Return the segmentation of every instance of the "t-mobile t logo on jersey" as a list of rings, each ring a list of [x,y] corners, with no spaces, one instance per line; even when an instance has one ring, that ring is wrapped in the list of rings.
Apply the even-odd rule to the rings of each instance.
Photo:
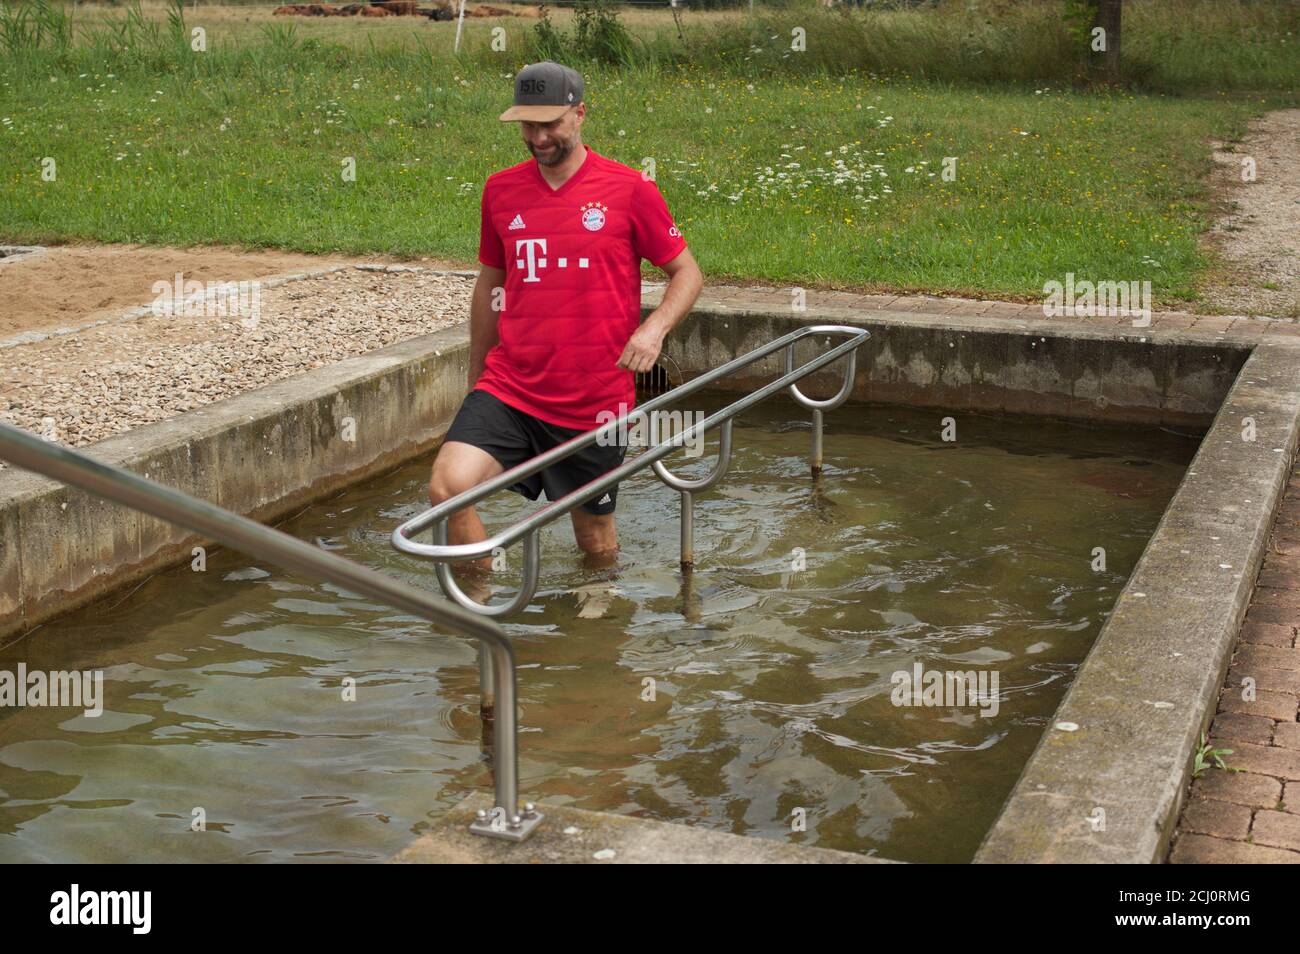
[[[541,282],[537,271],[547,267],[547,244],[547,239],[516,239],[516,254],[525,256],[516,260],[516,268],[528,270],[523,282]],[[586,269],[589,265],[589,258],[583,257],[577,259],[576,267]],[[555,261],[558,268],[568,268],[569,260],[565,257],[560,257]]]

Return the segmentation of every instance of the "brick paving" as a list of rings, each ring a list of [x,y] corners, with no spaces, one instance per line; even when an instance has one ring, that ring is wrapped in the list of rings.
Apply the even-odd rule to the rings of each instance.
[[[1275,525],[1209,735],[1211,746],[1234,751],[1222,758],[1233,772],[1209,767],[1193,783],[1176,831],[1169,860],[1173,863],[1300,863],[1300,661],[1300,470],[1298,466],[1292,473]]]

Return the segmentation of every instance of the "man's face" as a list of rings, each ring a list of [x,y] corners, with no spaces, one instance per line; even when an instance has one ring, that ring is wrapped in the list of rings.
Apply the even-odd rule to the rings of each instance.
[[[524,121],[520,122],[523,140],[540,165],[553,166],[563,163],[579,144],[581,123],[585,113],[585,105],[579,104],[568,109],[559,119],[546,123]]]

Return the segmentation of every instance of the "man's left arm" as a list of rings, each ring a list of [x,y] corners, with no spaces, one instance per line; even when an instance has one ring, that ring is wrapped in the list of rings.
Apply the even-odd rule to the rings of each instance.
[[[666,336],[691,310],[703,286],[703,276],[689,248],[685,249],[672,260],[660,266],[669,278],[661,303],[645,318],[626,344],[617,366],[638,373],[650,370],[658,359]]]

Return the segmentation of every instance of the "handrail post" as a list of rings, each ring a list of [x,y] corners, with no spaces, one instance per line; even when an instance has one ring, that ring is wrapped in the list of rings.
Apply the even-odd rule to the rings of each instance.
[[[661,460],[655,460],[651,467],[666,485],[679,491],[681,496],[680,525],[680,564],[683,573],[690,572],[694,565],[693,544],[693,534],[694,492],[708,489],[724,476],[730,464],[734,419],[728,418],[720,424],[718,461],[709,474],[699,478],[686,478],[673,474]]]
[[[688,573],[692,571],[694,562],[693,551],[693,496],[691,492],[683,490],[680,494],[681,503],[680,518],[680,565],[683,573]]]
[[[479,665],[480,705],[480,717],[484,731],[484,742],[489,738],[487,731],[494,719],[494,711],[496,695],[495,688],[494,667],[489,645],[480,640],[478,649]]]
[[[791,396],[799,403],[813,410],[812,422],[811,476],[815,479],[820,477],[823,467],[823,436],[824,426],[823,411],[837,409],[849,396],[852,391],[856,373],[856,349],[847,353],[842,385],[839,390],[833,397],[822,400],[809,398],[800,391],[795,381],[788,386]],[[787,376],[794,372],[794,349],[795,341],[791,341],[784,349],[784,362]]]
[[[480,808],[469,828],[471,833],[519,842],[530,836],[544,817],[532,803],[518,804],[518,755],[516,743],[518,713],[516,667],[508,642],[490,644],[489,651],[494,658],[491,665],[496,703],[493,724],[493,764],[495,805],[491,812]]]
[[[823,464],[823,411],[819,408],[813,409],[812,422],[813,431],[812,438],[812,450],[811,471],[812,475],[815,479],[820,476]]]

